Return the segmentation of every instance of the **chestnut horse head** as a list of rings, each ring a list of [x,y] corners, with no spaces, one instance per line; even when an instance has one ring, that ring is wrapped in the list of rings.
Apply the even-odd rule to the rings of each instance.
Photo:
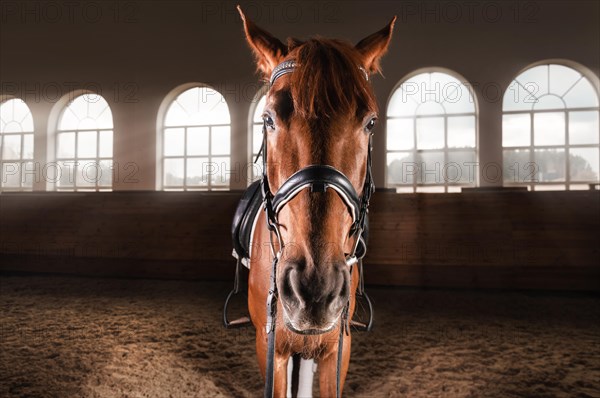
[[[271,194],[275,194],[289,177],[298,171],[312,165],[327,165],[341,172],[351,184],[358,197],[364,193],[370,137],[378,115],[377,103],[369,81],[369,75],[379,71],[379,62],[390,41],[395,18],[383,29],[367,37],[354,46],[346,42],[316,37],[306,40],[288,39],[287,46],[245,17],[241,11],[247,40],[255,55],[259,71],[271,85],[267,94],[263,117],[265,126],[266,176]],[[316,334],[327,332],[334,327],[351,295],[351,278],[346,256],[353,251],[358,237],[350,231],[355,221],[347,203],[339,193],[332,189],[317,190],[303,189],[284,205],[278,213],[277,221],[282,247],[276,281],[286,326],[295,333]],[[285,61],[293,62],[293,70],[272,79],[273,71]]]

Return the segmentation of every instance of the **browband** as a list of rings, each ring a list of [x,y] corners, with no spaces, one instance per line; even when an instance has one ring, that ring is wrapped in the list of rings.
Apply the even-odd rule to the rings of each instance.
[[[293,72],[298,65],[294,60],[288,60],[282,62],[273,69],[270,79],[270,86],[272,86],[277,79],[282,76],[289,73]],[[366,80],[369,81],[369,75],[365,68],[361,66],[357,66],[363,73]]]
[[[272,86],[277,79],[282,76],[293,71],[297,65],[295,61],[293,60],[287,60],[289,61],[284,61],[275,67],[272,72],[270,80],[270,86]]]

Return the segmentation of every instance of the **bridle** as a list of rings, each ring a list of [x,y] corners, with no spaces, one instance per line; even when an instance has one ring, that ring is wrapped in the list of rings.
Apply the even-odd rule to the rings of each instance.
[[[372,133],[370,133],[367,155],[366,173],[361,197],[357,192],[350,181],[342,172],[330,165],[312,165],[302,168],[287,179],[273,195],[268,179],[267,166],[267,128],[266,120],[263,124],[263,142],[257,158],[262,154],[262,161],[263,165],[261,183],[263,197],[269,230],[276,235],[279,245],[279,251],[275,250],[273,239],[271,239],[271,249],[273,257],[280,256],[284,246],[279,229],[278,216],[283,207],[297,195],[305,189],[310,188],[310,192],[324,192],[329,188],[333,189],[343,201],[347,207],[352,217],[353,223],[350,229],[349,236],[356,236],[355,244],[351,253],[346,255],[346,265],[351,266],[357,262],[364,254],[357,258],[357,248],[362,233],[365,227],[366,217],[371,196],[375,188],[372,176]],[[297,65],[295,61],[289,60],[281,63],[274,68],[270,81],[270,88],[280,76],[293,72]],[[369,77],[364,68],[359,67],[367,81]]]
[[[285,180],[278,190],[273,194],[270,187],[267,170],[267,133],[267,122],[263,121],[263,140],[261,149],[257,158],[262,152],[262,160],[263,166],[261,183],[266,221],[270,236],[270,249],[273,257],[269,291],[267,299],[267,320],[266,331],[268,335],[268,346],[265,391],[265,397],[273,396],[274,378],[275,330],[277,294],[276,277],[277,265],[282,255],[284,244],[279,228],[278,215],[283,208],[302,191],[309,188],[311,193],[319,192],[324,193],[329,188],[336,192],[345,204],[352,217],[352,223],[349,233],[349,237],[355,237],[355,242],[351,252],[346,254],[346,262],[352,276],[352,266],[359,262],[366,252],[366,243],[362,241],[362,234],[365,228],[370,199],[375,188],[372,176],[372,132],[369,138],[365,179],[363,184],[362,195],[359,195],[349,180],[342,172],[330,165],[310,165],[299,170]],[[344,334],[348,335],[349,331],[348,317],[349,301],[342,310],[338,349],[337,378],[336,390],[338,398],[341,392],[340,377]],[[293,59],[281,63],[275,67],[271,75],[269,88],[271,88],[277,79],[286,74],[292,73],[298,65]],[[365,69],[359,66],[365,77],[368,82],[368,74]],[[361,242],[365,250],[358,251]],[[278,249],[274,246],[277,239]]]

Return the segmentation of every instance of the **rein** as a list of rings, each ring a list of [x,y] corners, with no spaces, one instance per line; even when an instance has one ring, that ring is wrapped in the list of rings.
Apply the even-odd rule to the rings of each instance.
[[[372,144],[372,132],[369,137],[366,173],[361,197],[357,192],[347,177],[340,171],[329,165],[311,165],[301,169],[288,178],[274,194],[271,191],[267,173],[267,127],[266,120],[263,124],[263,141],[258,157],[262,153],[263,164],[261,185],[267,225],[270,237],[270,247],[273,258],[269,289],[266,306],[267,312],[267,319],[266,330],[268,337],[268,345],[265,390],[265,398],[273,397],[274,379],[275,325],[278,295],[276,281],[277,265],[282,255],[284,245],[279,228],[278,216],[283,207],[306,188],[312,192],[319,192],[324,193],[329,188],[333,189],[343,201],[351,214],[353,222],[349,232],[349,237],[356,237],[351,253],[346,254],[346,262],[352,276],[352,265],[359,263],[367,250],[362,250],[359,254],[358,249],[365,226],[370,198],[375,188],[372,176],[372,162],[371,158]],[[341,369],[343,353],[343,336],[349,334],[349,324],[348,320],[349,300],[342,311],[338,346],[336,396],[341,397]],[[270,88],[280,76],[293,72],[298,65],[293,59],[281,63],[274,68],[270,80]],[[369,76],[364,68],[358,67],[364,74],[367,81]],[[277,239],[278,249],[274,246]]]

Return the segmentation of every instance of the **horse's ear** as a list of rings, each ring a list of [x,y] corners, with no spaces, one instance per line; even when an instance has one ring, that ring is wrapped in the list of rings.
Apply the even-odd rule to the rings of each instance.
[[[379,62],[381,58],[386,52],[391,39],[394,26],[396,19],[395,15],[386,27],[375,33],[365,38],[356,44],[355,48],[360,52],[363,61],[363,65],[369,73],[373,73],[380,72],[380,67]]]
[[[256,58],[257,66],[258,70],[262,73],[267,80],[270,76],[272,71],[283,59],[287,53],[287,47],[279,40],[266,31],[259,27],[253,22],[245,16],[239,4],[237,7],[243,22],[247,42],[250,46]]]

